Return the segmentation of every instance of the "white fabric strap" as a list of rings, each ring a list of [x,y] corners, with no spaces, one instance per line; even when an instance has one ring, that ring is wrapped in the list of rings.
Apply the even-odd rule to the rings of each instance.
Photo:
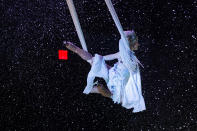
[[[117,27],[122,39],[123,39],[124,42],[122,43],[126,44],[124,46],[129,50],[130,50],[129,45],[129,43],[125,35],[122,27],[120,23],[119,19],[113,6],[111,0],[105,0],[105,1],[110,12]]]
[[[66,0],[67,4],[69,8],[70,13],[72,17],[76,30],[81,44],[83,49],[83,50],[88,51],[87,48],[83,33],[81,28],[80,24],[76,11],[75,7],[73,3],[73,0]]]

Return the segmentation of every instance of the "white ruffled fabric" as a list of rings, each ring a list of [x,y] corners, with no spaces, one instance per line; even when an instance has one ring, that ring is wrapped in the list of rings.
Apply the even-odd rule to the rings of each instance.
[[[136,71],[130,74],[128,70],[122,63],[118,62],[109,70],[109,81],[107,84],[107,85],[109,89],[112,93],[112,98],[115,104],[116,103],[121,103],[123,107],[128,108],[126,109],[134,108],[133,112],[139,112],[145,110],[145,104],[144,99],[141,92],[141,78],[139,72],[139,66],[136,67]]]
[[[104,79],[106,83],[108,83],[109,77],[109,73],[106,65],[103,56],[96,54],[95,55],[93,58],[93,61],[91,69],[89,73],[88,74],[87,81],[87,85],[84,90],[83,93],[88,94],[90,93],[93,87],[93,84],[95,77],[99,77]]]
[[[115,103],[122,104],[122,106],[128,109],[134,108],[133,112],[138,112],[142,111],[146,109],[144,99],[142,95],[141,86],[141,80],[139,67],[137,58],[135,57],[134,52],[128,51],[127,52],[126,56],[130,56],[131,60],[127,60],[129,59],[122,61],[126,63],[126,65],[120,62],[115,63],[113,67],[108,70],[104,59],[103,56],[96,54],[93,58],[93,63],[90,71],[88,74],[87,81],[87,85],[83,92],[83,93],[88,94],[89,94],[93,87],[93,82],[96,76],[104,79],[109,89],[112,93],[113,94],[111,98],[114,102]],[[123,45],[120,45],[122,41],[120,39],[119,43],[120,53],[123,51],[124,47],[120,47]],[[120,55],[123,56],[125,55]]]
[[[93,59],[93,64],[87,78],[87,85],[83,93],[88,94],[89,94],[93,87],[93,82],[96,76],[104,79],[109,89],[112,93],[113,94],[111,98],[114,102],[115,103],[121,103],[123,107],[127,108],[128,109],[134,108],[133,112],[138,112],[142,111],[146,109],[145,106],[144,99],[141,92],[141,80],[139,71],[139,67],[137,64],[136,71],[130,74],[128,70],[122,63],[118,62],[109,70],[108,70],[105,62],[102,55],[95,54],[95,56]]]

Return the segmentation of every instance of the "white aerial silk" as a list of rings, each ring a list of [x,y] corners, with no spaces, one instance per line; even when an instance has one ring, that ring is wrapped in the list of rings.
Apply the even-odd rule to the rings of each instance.
[[[130,56],[130,60],[124,60],[123,54],[121,57],[123,63],[119,62],[115,63],[113,67],[108,70],[104,59],[103,56],[96,54],[93,58],[93,63],[90,71],[87,78],[87,85],[83,93],[88,94],[89,94],[93,87],[93,82],[95,77],[100,77],[104,79],[107,84],[108,88],[112,93],[113,94],[111,98],[114,102],[115,103],[121,103],[123,107],[128,108],[126,109],[134,108],[133,112],[138,112],[142,111],[146,109],[144,99],[142,95],[141,86],[141,80],[139,67],[138,62],[136,57],[132,51],[126,51],[124,47],[121,45],[124,45],[122,39],[119,42],[120,55],[121,55],[123,51],[128,53],[127,56]],[[127,62],[126,65],[124,62]]]

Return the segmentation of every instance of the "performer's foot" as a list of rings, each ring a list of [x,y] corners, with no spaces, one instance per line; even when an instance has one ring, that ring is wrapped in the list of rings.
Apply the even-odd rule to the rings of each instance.
[[[70,50],[74,52],[76,52],[77,48],[78,47],[73,44],[73,43],[66,41],[64,41],[63,44]]]
[[[90,93],[100,93],[98,90],[97,86],[94,86],[91,91]]]
[[[97,87],[100,94],[105,97],[109,97],[110,98],[112,94],[111,93],[109,90],[105,88],[102,84],[98,84]]]

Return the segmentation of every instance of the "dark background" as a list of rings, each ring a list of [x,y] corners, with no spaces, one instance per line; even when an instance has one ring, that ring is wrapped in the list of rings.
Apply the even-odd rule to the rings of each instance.
[[[196,73],[197,15],[197,1],[193,0],[161,1],[157,0],[153,1],[131,0],[112,0],[114,6],[124,29],[125,30],[134,29],[139,37],[140,49],[135,53],[146,68],[141,69],[142,85],[142,90],[147,109],[146,111],[138,113],[132,113],[132,109],[128,110],[117,104],[113,104],[112,100],[101,96],[97,94],[86,95],[82,93],[86,85],[86,81],[87,75],[91,66],[77,55],[69,51],[67,61],[58,59],[58,50],[65,49],[61,43],[65,40],[75,42],[80,47],[79,40],[77,35],[65,0],[1,0],[1,4],[0,61],[0,126],[1,130],[26,130],[59,130],[72,131],[79,130],[90,131],[97,130],[117,130],[152,131],[165,130],[174,131],[179,130],[192,131],[197,130],[197,100],[196,96],[197,92],[194,77]],[[93,54],[97,53],[103,55],[118,52],[118,41],[120,36],[104,1],[105,0],[74,0],[75,5],[86,41],[89,52]],[[113,66],[115,60],[108,63]]]

